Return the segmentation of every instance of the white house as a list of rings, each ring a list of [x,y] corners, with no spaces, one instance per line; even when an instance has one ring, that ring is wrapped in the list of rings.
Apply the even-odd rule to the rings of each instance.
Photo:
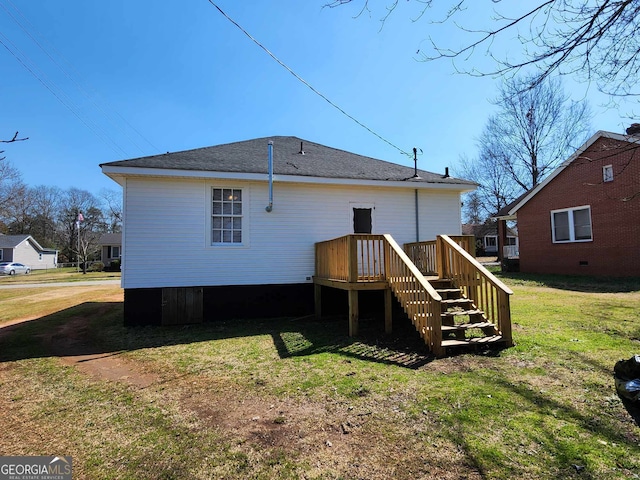
[[[43,248],[39,244],[32,236],[27,234],[15,235],[8,235],[0,234],[0,261],[21,263],[27,266],[32,270],[57,268],[57,251]]]
[[[101,262],[107,267],[111,266],[112,262],[121,262],[122,234],[120,233],[106,233],[101,235],[98,241],[98,245],[100,246],[100,250]]]
[[[125,290],[125,323],[159,323],[173,295],[202,299],[202,311],[187,313],[210,320],[219,316],[274,315],[310,313],[313,309],[314,243],[352,233],[390,233],[400,243],[434,239],[439,234],[459,235],[461,231],[460,194],[475,188],[475,183],[363,156],[292,137],[277,136],[103,164],[102,172],[123,186],[124,209],[122,286]],[[269,174],[270,140],[272,144],[272,182]]]

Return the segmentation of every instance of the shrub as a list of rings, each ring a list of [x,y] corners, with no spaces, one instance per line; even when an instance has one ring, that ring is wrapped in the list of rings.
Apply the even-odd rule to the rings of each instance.
[[[91,263],[88,268],[87,271],[94,272],[99,272],[103,271],[105,266],[104,265],[102,262],[99,261]]]

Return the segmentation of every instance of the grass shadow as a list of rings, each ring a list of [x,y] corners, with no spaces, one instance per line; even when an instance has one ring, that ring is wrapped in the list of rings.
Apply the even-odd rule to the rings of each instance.
[[[394,322],[394,334],[384,335],[382,320],[361,318],[359,337],[348,337],[348,324],[345,317],[330,317],[317,320],[313,317],[260,319],[238,319],[183,326],[168,326],[124,327],[122,319],[122,302],[109,303],[87,302],[37,319],[0,328],[0,363],[26,359],[53,356],[108,355],[143,349],[262,335],[270,335],[280,358],[313,355],[324,352],[328,352],[352,358],[416,369],[424,365],[433,359],[417,333],[410,324],[406,325],[400,320]]]

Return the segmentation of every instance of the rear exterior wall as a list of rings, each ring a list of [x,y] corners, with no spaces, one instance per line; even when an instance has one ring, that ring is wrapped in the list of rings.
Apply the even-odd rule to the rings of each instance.
[[[521,272],[605,276],[640,276],[640,150],[637,145],[601,137],[543,188],[517,212],[520,243],[520,268]],[[552,243],[551,211],[581,206],[591,206],[592,240],[584,242]],[[613,182],[603,182],[603,166],[613,165]]]
[[[268,187],[266,182],[190,179],[128,178],[124,190],[124,213],[122,287],[126,289],[199,286],[311,284],[314,273],[314,243],[353,233],[352,208],[373,207],[373,234],[391,233],[399,244],[416,241],[415,212],[415,193],[413,189],[283,183],[275,182],[273,211],[265,212],[268,201]],[[460,235],[460,192],[447,190],[421,190],[419,194],[420,240],[434,239],[439,234]],[[243,245],[211,245],[211,194],[212,188],[242,188],[243,208]]]

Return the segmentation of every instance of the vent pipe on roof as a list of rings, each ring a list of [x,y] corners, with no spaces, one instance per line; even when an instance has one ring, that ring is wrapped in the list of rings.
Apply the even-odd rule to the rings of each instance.
[[[414,160],[414,173],[413,178],[417,178],[416,179],[420,178],[417,171],[417,148],[415,147],[413,148]]]
[[[297,153],[301,155],[305,155],[305,153],[303,147],[303,143],[301,140],[300,145],[300,151]]]
[[[269,205],[265,209],[266,212],[271,212],[273,209],[273,141],[268,141],[268,174],[269,196]]]

